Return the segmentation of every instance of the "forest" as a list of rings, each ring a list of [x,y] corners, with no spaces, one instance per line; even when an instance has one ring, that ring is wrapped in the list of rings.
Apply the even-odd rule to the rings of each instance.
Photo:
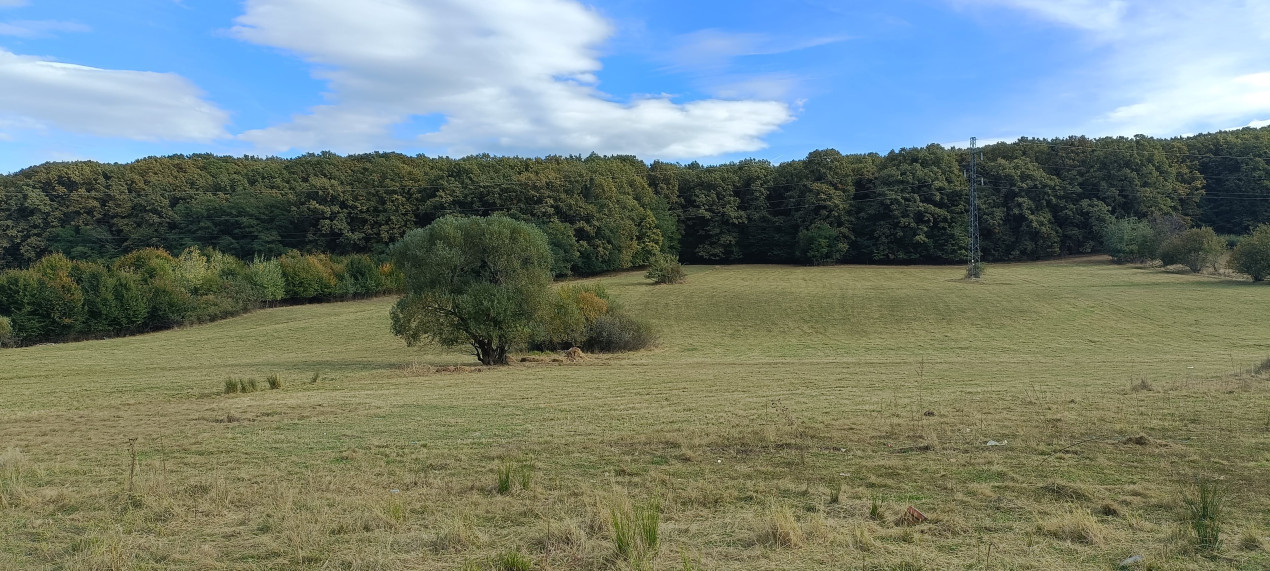
[[[54,252],[73,260],[108,262],[145,247],[181,252],[192,246],[209,247],[242,260],[279,257],[291,251],[335,255],[367,254],[382,260],[388,246],[412,230],[448,214],[485,215],[498,212],[539,226],[548,235],[556,276],[594,274],[644,265],[661,253],[676,255],[685,263],[950,263],[965,260],[969,151],[932,145],[877,154],[845,154],[817,149],[804,158],[778,164],[756,158],[716,165],[645,162],[633,156],[501,157],[478,155],[455,159],[385,153],[355,155],[309,154],[290,159],[202,155],[151,157],[123,165],[85,161],[46,163],[0,177],[0,268],[23,268]],[[1243,235],[1270,218],[1270,128],[1244,129],[1170,139],[1146,137],[1027,139],[984,146],[979,161],[984,261],[1029,260],[1101,251],[1103,230],[1115,219],[1173,218],[1226,235]]]

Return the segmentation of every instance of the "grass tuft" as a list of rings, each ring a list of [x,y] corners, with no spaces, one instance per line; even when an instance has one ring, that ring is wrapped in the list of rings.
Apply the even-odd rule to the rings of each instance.
[[[234,394],[239,392],[239,383],[236,379],[232,378],[226,378],[224,382],[224,394]]]
[[[514,469],[514,465],[509,462],[504,462],[497,467],[496,478],[496,492],[501,495],[509,494],[512,490],[512,477]]]
[[[660,528],[661,508],[660,503],[651,499],[646,503],[636,506],[633,514],[637,533],[644,547],[650,552],[656,552],[658,547]]]
[[[495,562],[497,571],[531,571],[534,567],[533,561],[529,556],[524,554],[518,549],[514,549],[505,552],[498,556]]]
[[[473,525],[468,517],[456,517],[444,525],[431,540],[430,546],[435,553],[442,553],[459,552],[468,550],[479,545],[482,539],[480,534]]]
[[[1265,540],[1256,528],[1244,528],[1241,533],[1238,542],[1238,546],[1241,550],[1248,551],[1262,551],[1266,550],[1266,544]]]
[[[1270,356],[1265,359],[1253,368],[1253,375],[1260,375],[1267,372],[1270,372]]]
[[[1227,489],[1218,481],[1207,478],[1196,478],[1188,490],[1183,492],[1183,503],[1185,507],[1185,521],[1191,531],[1197,551],[1204,553],[1216,551],[1221,545],[1221,529],[1223,522],[1223,512]]]
[[[1102,545],[1106,540],[1106,532],[1102,525],[1087,511],[1074,509],[1065,513],[1049,518],[1040,524],[1040,531],[1047,535],[1066,541],[1096,546]]]
[[[267,376],[265,380],[270,390],[277,390],[283,388],[283,382],[278,374],[274,373]]]
[[[883,509],[883,503],[880,497],[875,496],[870,499],[869,513],[868,518],[875,521],[881,521],[885,520],[885,515]]]
[[[608,510],[613,537],[614,550],[618,557],[628,561],[637,566],[644,561],[656,557],[659,549],[661,509],[660,502],[654,499],[635,505],[627,498],[618,498],[613,501]]]
[[[758,534],[758,542],[763,545],[788,548],[801,548],[805,543],[804,534],[789,506],[772,507],[762,520]]]

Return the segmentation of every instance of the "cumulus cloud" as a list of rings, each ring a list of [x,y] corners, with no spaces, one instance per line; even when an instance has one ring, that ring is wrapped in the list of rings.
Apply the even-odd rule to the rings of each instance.
[[[0,121],[0,129],[12,134],[14,130],[41,130],[54,128],[76,133],[141,140],[173,140],[206,141],[227,135],[223,127],[229,118],[225,112],[203,99],[201,90],[184,78],[175,74],[103,69],[57,62],[44,58],[16,54],[0,49]]]
[[[265,152],[326,149],[347,152],[401,145],[392,135],[393,127],[419,115],[442,114],[446,120],[439,130],[418,135],[418,143],[456,154],[481,151],[508,153],[631,153],[649,157],[689,158],[755,150],[765,146],[762,138],[793,118],[788,105],[779,101],[713,99],[678,103],[664,96],[620,100],[600,91],[596,74],[601,68],[598,49],[614,32],[606,20],[574,0],[437,0],[369,0],[357,3],[328,0],[249,0],[232,33],[243,40],[291,52],[312,64],[315,76],[328,82],[327,103],[307,110],[287,123],[245,132],[239,136]]]
[[[1081,74],[1064,83],[1064,88],[1089,106],[1090,119],[1078,128],[1090,134],[1135,134],[1168,135],[1218,129],[1270,117],[1270,25],[1270,4],[1240,0],[1119,0],[1107,3],[1089,0],[950,0],[961,5],[1010,7],[1067,27],[1080,28],[1085,42],[1071,46],[1072,51],[1084,53],[1093,60]]]

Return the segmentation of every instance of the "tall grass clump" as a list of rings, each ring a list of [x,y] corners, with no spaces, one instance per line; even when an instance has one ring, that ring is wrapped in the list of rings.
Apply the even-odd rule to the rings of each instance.
[[[498,466],[496,476],[496,492],[502,496],[511,492],[512,488],[514,465],[509,462],[504,462]]]
[[[661,504],[655,499],[650,499],[644,503],[634,504],[623,499],[617,502],[609,509],[613,533],[614,550],[618,556],[633,563],[656,557],[659,548],[660,536]]]
[[[275,390],[283,388],[283,381],[277,373],[268,375],[265,379],[268,386],[270,390]]]
[[[1197,478],[1183,496],[1183,503],[1185,507],[1185,520],[1192,533],[1197,550],[1206,553],[1216,551],[1220,546],[1224,503],[1228,490],[1220,482],[1207,478]]]
[[[224,382],[224,394],[232,394],[240,392],[240,385],[238,380],[231,377],[232,378],[226,378]]]
[[[534,567],[532,559],[528,556],[516,549],[502,553],[496,560],[496,566],[499,571],[531,571]]]
[[[524,462],[520,463],[505,461],[498,465],[496,472],[496,480],[495,491],[500,495],[505,495],[511,493],[515,485],[519,485],[522,490],[528,491],[532,485],[533,471],[532,464]]]

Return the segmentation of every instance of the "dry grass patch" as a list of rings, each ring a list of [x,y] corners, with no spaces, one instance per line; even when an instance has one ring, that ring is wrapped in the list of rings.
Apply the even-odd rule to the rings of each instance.
[[[648,288],[637,274],[604,277],[613,296],[660,327],[664,341],[656,351],[594,357],[579,365],[539,364],[483,368],[478,375],[438,370],[475,364],[468,354],[405,347],[388,332],[388,299],[265,310],[215,324],[121,339],[25,348],[0,352],[0,452],[0,487],[0,569],[420,569],[493,568],[500,555],[518,547],[539,569],[894,569],[911,562],[928,569],[983,569],[986,545],[994,546],[989,569],[1113,568],[1129,552],[1147,555],[1152,566],[1183,571],[1270,568],[1266,550],[1237,548],[1270,510],[1269,383],[1234,368],[1251,368],[1270,354],[1270,322],[1248,309],[1268,290],[1087,261],[1002,265],[974,287],[956,281],[960,268],[866,267],[799,268],[735,266],[697,269],[691,288]],[[1225,548],[1212,557],[1168,546],[1190,542],[1176,477],[1203,471],[1230,484]],[[613,516],[637,522],[636,508],[649,497],[660,499],[655,558],[621,559],[616,553]],[[270,372],[296,386],[262,395],[215,395],[225,378],[254,377],[260,385]],[[528,487],[511,474],[507,494],[496,494],[500,462],[528,463],[536,468]],[[890,524],[910,504],[929,514],[928,523],[901,529]],[[137,438],[134,492],[127,494],[131,438]],[[623,522],[632,547],[652,542]],[[1116,443],[1135,434],[1169,446]],[[1155,390],[1128,390],[1129,380],[1146,378]],[[870,498],[879,498],[877,520],[869,520]],[[1100,507],[1106,502],[1125,508],[1119,517]]]
[[[806,543],[806,536],[802,527],[795,517],[793,512],[788,506],[778,505],[770,508],[757,520],[756,525],[755,540],[757,544],[772,547],[788,548],[795,549],[803,547]]]
[[[1064,541],[1086,544],[1093,546],[1103,546],[1106,542],[1108,533],[1104,526],[1092,515],[1087,510],[1072,509],[1064,513],[1047,518],[1039,523],[1040,532]]]

